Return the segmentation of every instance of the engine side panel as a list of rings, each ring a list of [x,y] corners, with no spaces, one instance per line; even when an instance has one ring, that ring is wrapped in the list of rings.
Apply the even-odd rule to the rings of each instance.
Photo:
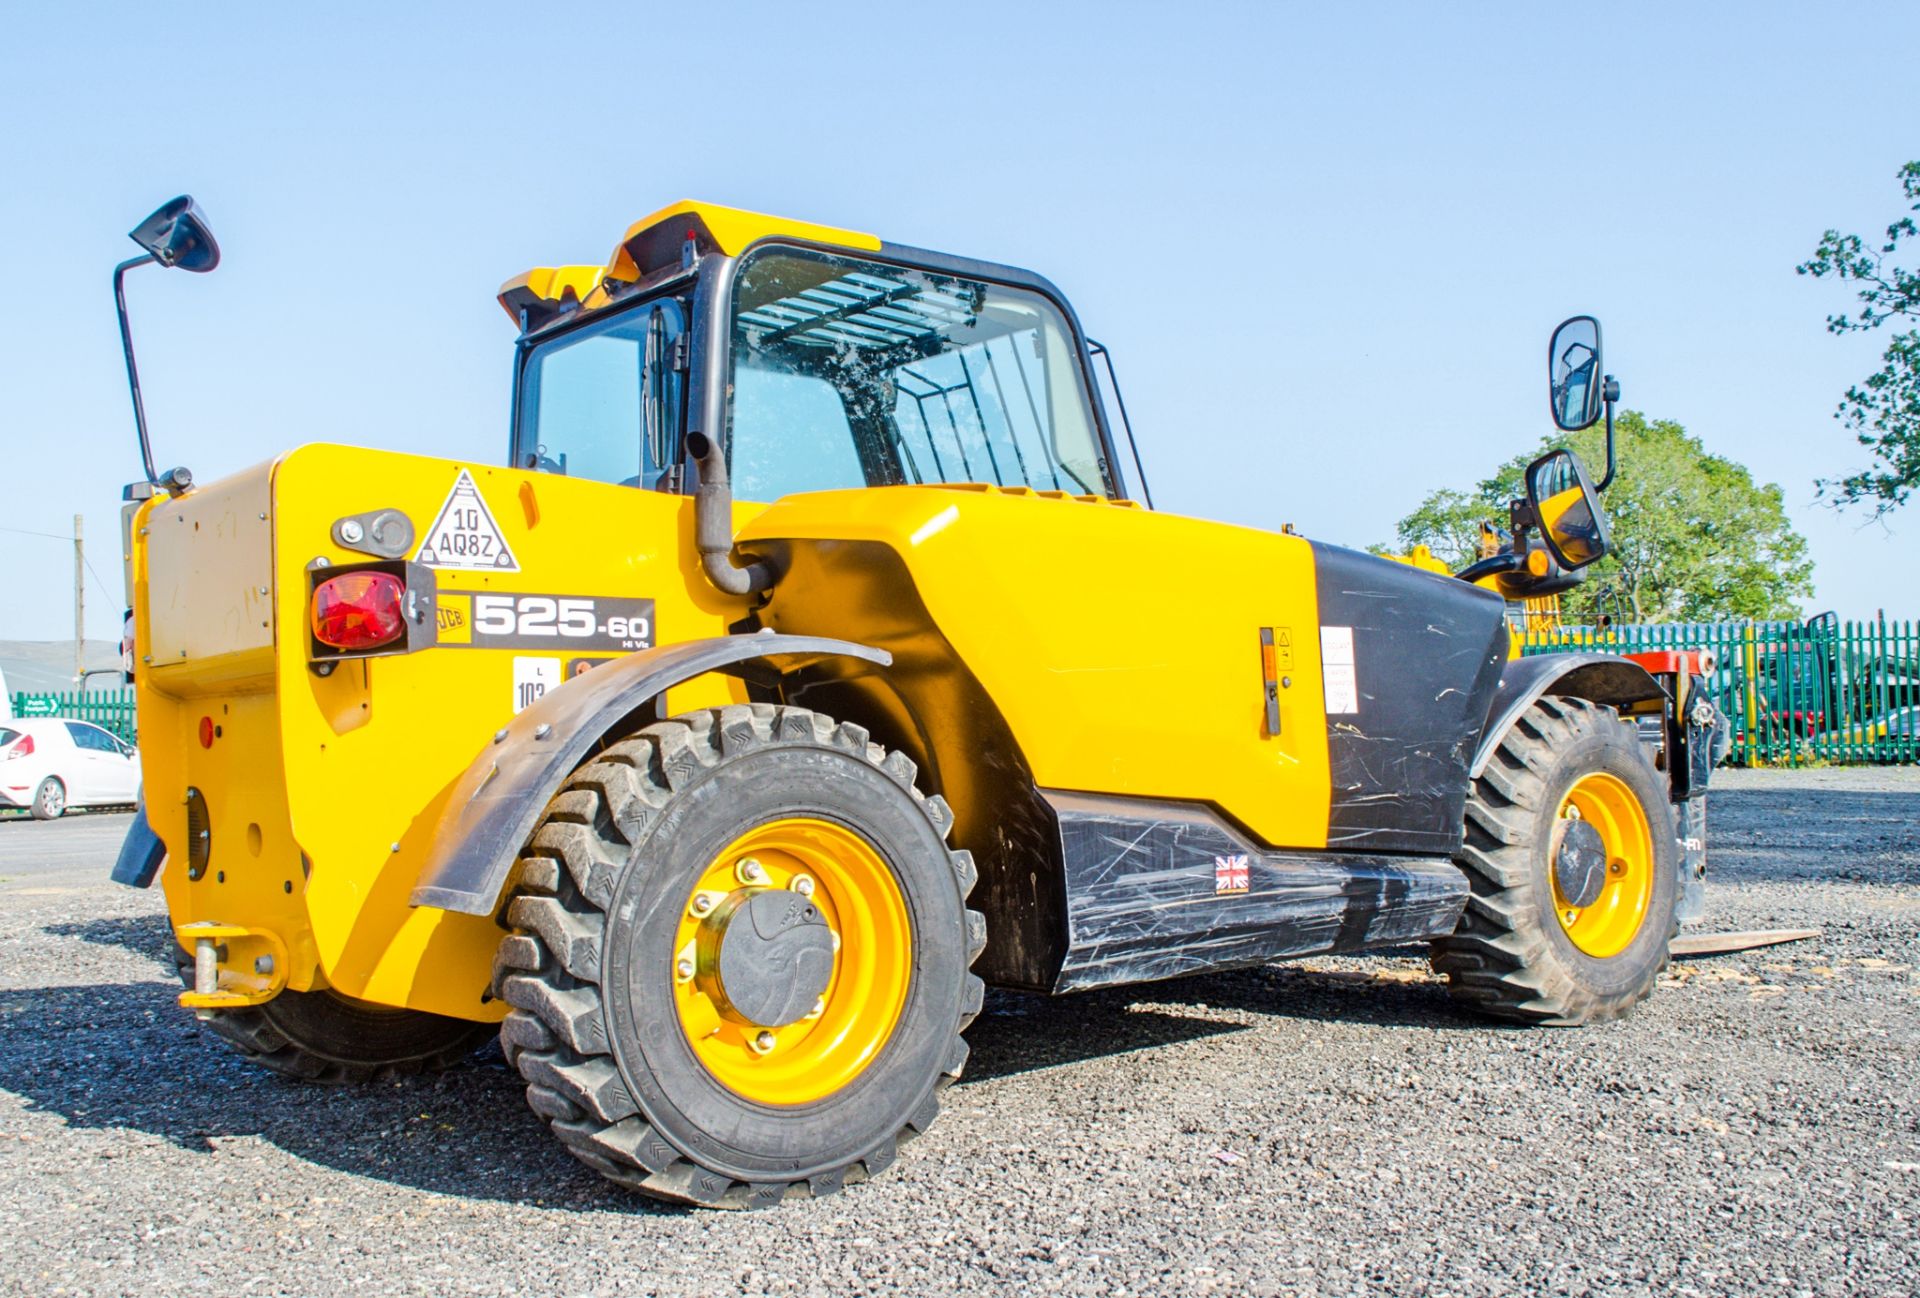
[[[793,495],[771,506],[740,533],[739,548],[782,562],[805,547],[821,553],[870,544],[893,552],[942,642],[991,698],[1039,787],[1213,803],[1267,844],[1318,849],[1327,845],[1328,751],[1317,646],[1314,548],[1301,538],[1051,493],[963,486],[901,487]],[[844,577],[816,584],[784,577],[762,621],[779,632],[833,636],[889,649],[899,666],[913,653],[895,645],[898,600],[873,598],[871,584]],[[1275,730],[1263,682],[1262,631],[1270,628],[1287,653],[1276,653]]]
[[[1508,634],[1501,598],[1477,586],[1343,548],[1314,543],[1321,645],[1327,704],[1326,728],[1331,789],[1325,846],[1334,850],[1451,854],[1460,843],[1469,772],[1507,656]]]

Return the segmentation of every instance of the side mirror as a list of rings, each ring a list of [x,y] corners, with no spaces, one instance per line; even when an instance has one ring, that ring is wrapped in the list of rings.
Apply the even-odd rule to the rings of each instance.
[[[1547,548],[1562,567],[1572,572],[1593,563],[1609,552],[1611,545],[1609,529],[1593,489],[1577,456],[1563,448],[1544,455],[1530,465],[1526,474],[1527,499]]]
[[[219,264],[220,254],[204,215],[190,196],[182,195],[162,206],[131,231],[129,236],[162,266],[201,273],[213,270]]]
[[[1549,351],[1550,403],[1554,423],[1563,431],[1577,431],[1592,426],[1601,416],[1604,396],[1600,327],[1595,317],[1580,315],[1563,322],[1553,333]]]

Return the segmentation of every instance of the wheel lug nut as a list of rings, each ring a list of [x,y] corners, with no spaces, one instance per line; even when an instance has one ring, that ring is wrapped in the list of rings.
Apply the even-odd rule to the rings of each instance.
[[[1577,922],[1578,918],[1578,911],[1573,909],[1568,909],[1564,914],[1564,919],[1566,924],[1571,925]]]
[[[761,1030],[752,1039],[752,1047],[757,1053],[765,1054],[771,1051],[776,1043],[776,1037],[771,1031]]]
[[[715,904],[715,898],[713,894],[706,892],[699,892],[694,895],[690,908],[692,913],[696,916],[703,916],[711,912]]]
[[[791,887],[793,891],[803,896],[810,897],[815,893],[815,881],[808,875],[798,875],[792,880]]]
[[[675,969],[678,980],[685,981],[690,979],[694,976],[696,969],[695,962],[690,958],[682,957],[676,963]]]
[[[817,998],[813,1006],[806,1017],[810,1019],[818,1019],[824,1012],[826,1003],[824,996]]]
[[[740,881],[747,884],[760,884],[767,882],[767,873],[764,866],[755,858],[746,858],[737,863],[736,874]]]

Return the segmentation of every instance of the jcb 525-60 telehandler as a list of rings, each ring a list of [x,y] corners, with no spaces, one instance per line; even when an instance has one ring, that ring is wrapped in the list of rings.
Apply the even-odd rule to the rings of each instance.
[[[716,206],[681,202],[632,226],[605,265],[534,269],[499,296],[517,328],[511,437],[500,460],[455,461],[316,444],[207,485],[152,467],[127,493],[131,642],[147,785],[115,876],[165,888],[191,1008],[244,1055],[294,1077],[343,1082],[458,1062],[494,1033],[553,1133],[594,1169],[648,1194],[727,1207],[828,1192],[886,1168],[962,1070],[985,983],[1056,994],[1323,953],[1426,941],[1459,998],[1490,1014],[1559,1025],[1614,1018],[1648,995],[1666,958],[1681,884],[1675,808],[1705,787],[1699,727],[1681,701],[1689,666],[1577,653],[1513,660],[1499,593],[1305,538],[1154,512],[1125,481],[1088,341],[1063,295],[1033,273]],[[1563,584],[1608,548],[1605,519],[1579,462],[1563,450],[1534,463],[1499,578],[1511,594]],[[205,271],[219,256],[199,210],[182,198],[134,231],[146,262]],[[1556,363],[1555,416],[1570,428],[1598,418],[1598,332],[1584,361]],[[1663,717],[1663,774],[1645,757],[1627,717]]]

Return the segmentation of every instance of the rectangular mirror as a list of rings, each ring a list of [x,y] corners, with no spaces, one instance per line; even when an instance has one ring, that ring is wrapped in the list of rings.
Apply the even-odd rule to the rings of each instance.
[[[1602,411],[1604,385],[1601,364],[1600,325],[1595,317],[1582,315],[1569,318],[1554,331],[1549,350],[1550,398],[1553,420],[1564,431],[1577,431],[1595,424]]]

